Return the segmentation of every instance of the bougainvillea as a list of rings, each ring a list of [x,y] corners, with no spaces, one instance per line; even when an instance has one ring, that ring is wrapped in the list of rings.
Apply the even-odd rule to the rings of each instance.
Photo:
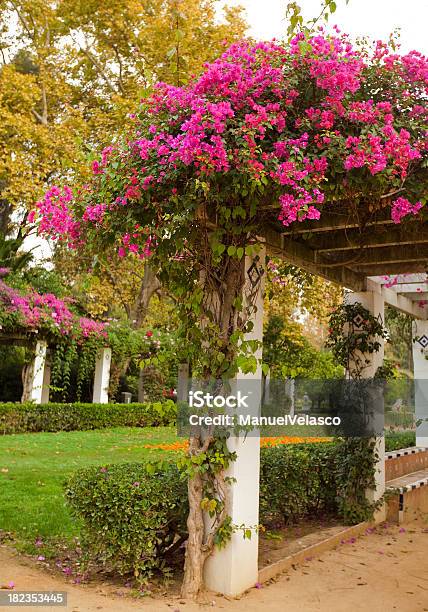
[[[69,305],[64,301],[51,294],[40,294],[34,291],[25,293],[11,287],[0,279],[0,322],[4,331],[14,331],[18,330],[34,332],[49,336],[69,337],[79,342],[90,337],[97,337],[105,340],[107,337],[106,324],[83,317],[78,316],[70,310]]]
[[[121,256],[130,252],[147,258],[165,234],[163,227],[173,213],[194,209],[201,200],[214,207],[222,200],[235,209],[235,218],[240,219],[242,202],[257,202],[259,216],[266,215],[266,208],[286,226],[296,221],[320,218],[324,202],[343,201],[344,208],[351,200],[363,203],[369,199],[375,207],[387,195],[393,221],[398,224],[404,217],[418,214],[424,203],[425,181],[420,180],[427,161],[427,115],[428,61],[417,51],[401,56],[380,41],[370,49],[354,48],[346,35],[325,36],[322,32],[307,39],[300,32],[287,47],[274,42],[251,44],[245,41],[232,46],[199,77],[183,88],[160,84],[135,117],[135,130],[121,146],[110,146],[93,165],[93,182],[73,192],[67,187],[52,187],[39,204],[40,232],[76,244],[94,234],[115,240]]]

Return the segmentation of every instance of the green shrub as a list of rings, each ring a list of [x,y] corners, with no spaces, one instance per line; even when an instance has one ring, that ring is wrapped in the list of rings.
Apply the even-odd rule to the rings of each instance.
[[[175,423],[177,411],[175,403],[171,400],[144,404],[118,404],[54,403],[38,405],[27,403],[23,404],[13,403],[0,403],[0,433],[5,434],[46,431],[47,432],[87,430],[99,429],[118,426],[129,426],[140,427],[170,425]]]
[[[390,426],[411,429],[414,425],[416,420],[414,412],[406,411],[395,412],[391,411],[385,411],[385,425],[386,427]]]
[[[260,520],[262,524],[272,526],[324,511],[330,512],[336,510],[334,470],[328,469],[337,451],[337,443],[323,443],[321,444],[308,444],[268,447],[261,450],[260,485]]]
[[[415,431],[405,431],[401,432],[386,433],[385,437],[385,447],[387,452],[415,446],[416,444],[416,436]]]
[[[141,582],[151,577],[155,570],[168,574],[171,555],[186,538],[186,523],[188,508],[186,483],[180,477],[177,467],[173,464],[160,464],[149,470],[145,464],[118,464],[105,467],[93,467],[79,471],[66,482],[66,498],[75,516],[83,520],[85,528],[83,543],[93,558],[102,563],[105,569],[117,571],[121,575],[132,574]]]
[[[141,465],[137,464],[121,464],[98,468],[91,468],[77,472],[66,484],[66,497],[74,512],[83,522],[87,550],[108,568],[123,574],[134,574],[142,580],[149,578],[155,570],[167,571],[169,558],[186,534],[186,519],[188,508],[186,483],[180,477],[177,468],[172,464]],[[374,466],[372,450],[367,441],[357,439],[330,443],[281,446],[262,449],[260,480],[260,522],[269,527],[276,527],[298,518],[329,514],[352,524],[368,518],[371,509],[365,497],[365,491],[373,482]]]
[[[374,467],[373,446],[369,441],[362,439],[349,439],[329,443],[286,445],[262,449],[261,454],[260,485],[260,522],[267,525],[285,524],[298,518],[324,514],[333,514],[348,524],[355,524],[370,517],[371,509],[364,492],[374,484]]]

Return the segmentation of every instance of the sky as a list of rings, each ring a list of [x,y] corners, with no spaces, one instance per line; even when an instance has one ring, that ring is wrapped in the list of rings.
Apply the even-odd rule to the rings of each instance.
[[[328,22],[332,25],[337,24],[342,30],[354,37],[366,35],[372,38],[385,40],[394,29],[401,28],[402,52],[416,49],[428,55],[428,37],[427,33],[428,15],[428,0],[350,0],[347,6],[345,0],[336,0],[337,10]],[[286,29],[285,13],[288,0],[226,0],[226,5],[240,4],[246,9],[251,35],[256,38],[261,39],[282,38]],[[305,17],[310,18],[318,15],[320,11],[321,0],[297,0]]]

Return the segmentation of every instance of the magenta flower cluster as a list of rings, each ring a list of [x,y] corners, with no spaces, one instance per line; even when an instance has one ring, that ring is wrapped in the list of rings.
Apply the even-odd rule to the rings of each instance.
[[[394,202],[392,207],[391,216],[392,220],[397,224],[400,223],[403,218],[410,214],[416,215],[422,207],[422,202],[417,202],[412,205],[407,199],[403,197],[398,197]]]
[[[39,233],[47,235],[54,239],[64,238],[72,245],[77,245],[80,235],[80,222],[75,219],[72,207],[73,193],[70,187],[66,186],[63,187],[53,186],[37,204],[40,219],[39,224]],[[29,222],[33,222],[35,214],[32,212],[28,219]]]
[[[125,144],[107,147],[102,153],[101,160],[93,162],[93,183],[80,190],[74,203],[70,189],[53,187],[38,204],[41,232],[55,238],[63,238],[75,246],[92,229],[114,231],[119,239],[119,256],[132,252],[141,257],[148,257],[156,243],[153,235],[176,207],[180,197],[202,188],[209,204],[211,194],[222,194],[226,200],[233,193],[244,198],[247,193],[264,185],[277,209],[277,218],[285,226],[308,219],[319,219],[326,202],[377,198],[386,193],[402,192],[399,197],[390,201],[392,220],[397,223],[409,215],[417,215],[422,207],[414,172],[427,157],[428,136],[426,96],[428,92],[428,59],[415,51],[402,56],[380,41],[371,49],[355,49],[346,35],[328,35],[322,32],[308,39],[301,32],[286,46],[273,42],[253,43],[242,41],[231,46],[217,61],[206,65],[203,74],[182,88],[158,83],[151,98],[134,117],[135,131]],[[144,231],[135,231],[135,221],[143,222]]]
[[[25,294],[10,286],[0,279],[0,319],[2,314],[14,316],[12,325],[37,332],[40,330],[58,335],[74,337],[78,340],[84,338],[95,337],[106,337],[106,324],[83,317],[79,317],[70,310],[65,301],[58,298],[52,294],[40,294],[34,291]]]

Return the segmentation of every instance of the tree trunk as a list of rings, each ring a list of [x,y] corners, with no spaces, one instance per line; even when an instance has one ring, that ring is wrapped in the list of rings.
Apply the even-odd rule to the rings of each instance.
[[[160,289],[161,285],[155,273],[149,263],[147,262],[144,269],[144,276],[136,299],[129,314],[129,318],[134,329],[140,329],[145,320],[151,299],[154,293]],[[112,368],[110,378],[110,387],[113,389],[118,386],[120,378],[126,374],[131,362],[131,358],[126,358],[123,362],[116,365],[112,363]]]
[[[139,372],[138,387],[138,402],[143,403],[145,400],[144,379],[144,370],[142,367]]]
[[[146,317],[150,301],[151,298],[156,291],[160,289],[161,285],[154,271],[148,262],[146,264],[144,270],[144,274],[138,295],[131,310],[130,316],[134,329],[140,329]]]

